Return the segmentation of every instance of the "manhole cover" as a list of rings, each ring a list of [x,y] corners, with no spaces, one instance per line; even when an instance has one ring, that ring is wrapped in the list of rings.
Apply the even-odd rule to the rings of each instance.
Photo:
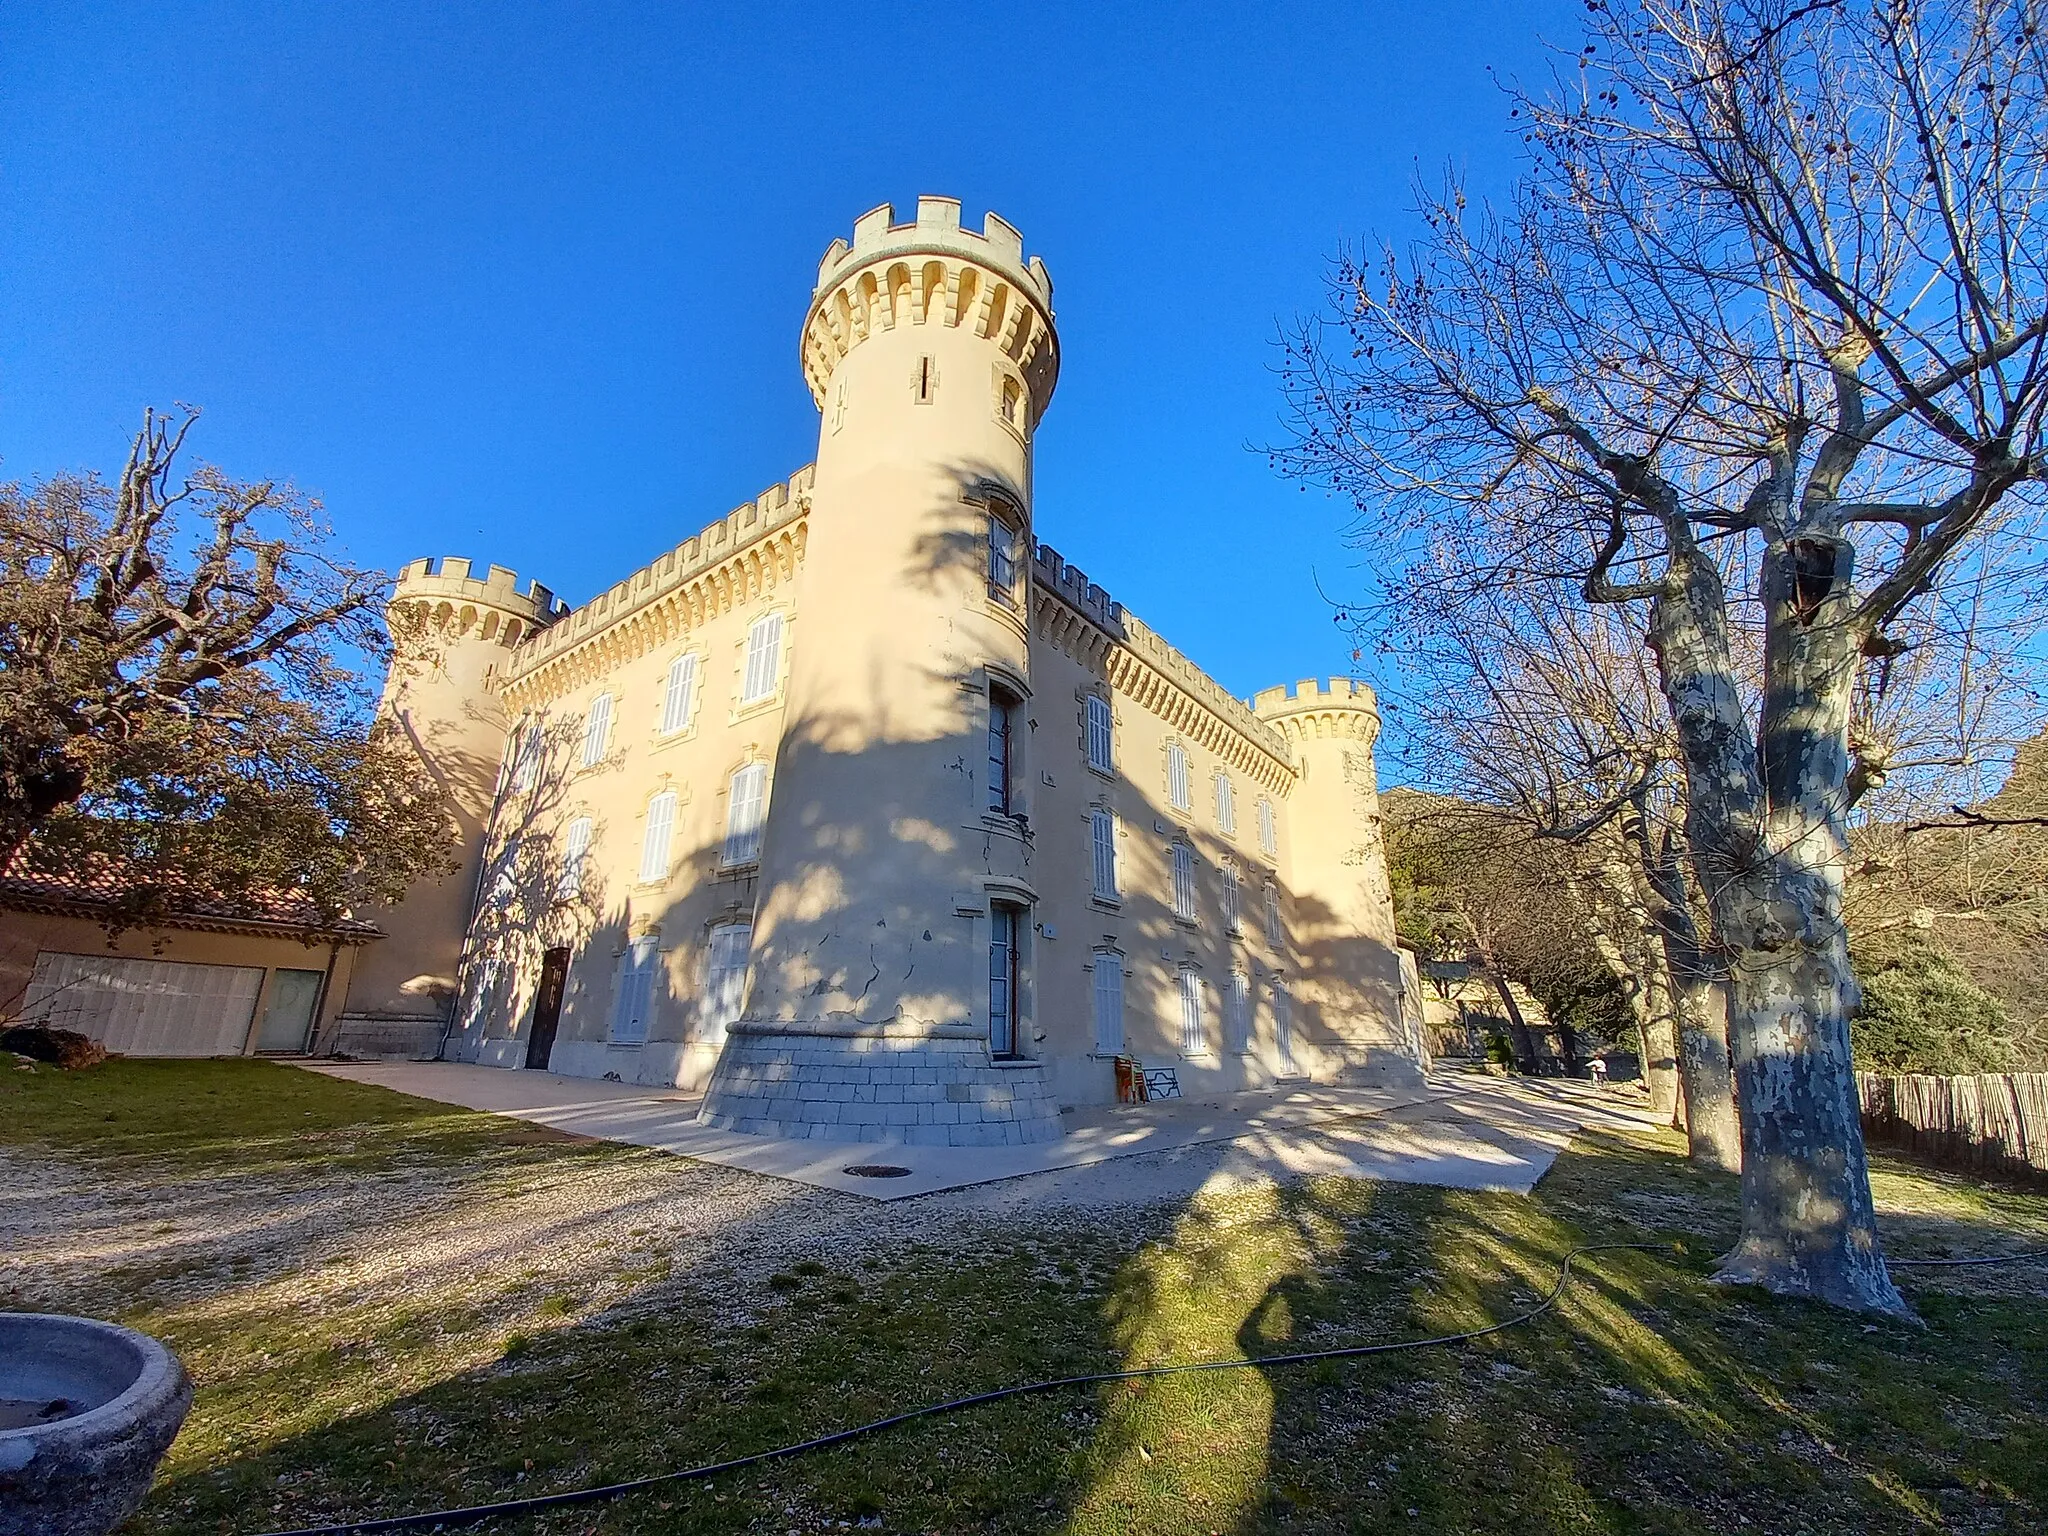
[[[909,1176],[913,1170],[902,1166],[886,1164],[857,1164],[845,1167],[842,1171],[848,1175],[867,1178],[892,1178]]]

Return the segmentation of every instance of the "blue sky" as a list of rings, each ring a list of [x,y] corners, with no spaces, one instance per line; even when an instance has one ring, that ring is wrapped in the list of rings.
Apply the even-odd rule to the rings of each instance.
[[[1505,184],[1517,145],[1489,69],[1527,76],[1545,69],[1544,41],[1575,42],[1577,5],[1474,3],[1453,6],[969,7],[385,5],[11,6],[0,12],[0,477],[29,478],[65,467],[114,469],[144,403],[202,405],[198,452],[236,475],[289,478],[319,495],[352,554],[385,567],[444,552],[509,565],[579,602],[811,458],[818,424],[795,361],[798,332],[821,250],[868,206],[937,192],[1009,218],[1053,272],[1065,370],[1038,444],[1037,531],[1236,692],[1349,668],[1347,649],[1315,587],[1340,594],[1354,578],[1341,505],[1277,480],[1254,447],[1277,436],[1276,328],[1317,302],[1325,258],[1342,242],[1406,227],[1411,179],[1456,163],[1481,190]]]

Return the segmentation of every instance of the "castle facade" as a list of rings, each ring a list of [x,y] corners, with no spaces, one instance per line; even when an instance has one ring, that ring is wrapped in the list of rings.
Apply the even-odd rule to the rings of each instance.
[[[876,208],[826,251],[802,331],[801,364],[822,417],[816,461],[574,611],[501,569],[421,560],[404,570],[391,606],[428,640],[419,662],[393,669],[385,704],[453,794],[463,816],[464,868],[374,918],[386,935],[356,962],[342,1033],[435,1029],[453,1059],[704,1090],[706,1122],[770,1134],[984,1146],[1057,1137],[1060,1106],[1111,1100],[1119,1055],[1173,1070],[1184,1092],[1315,1080],[1412,1077],[1421,1062],[1393,933],[1371,753],[1379,716],[1363,684],[1308,681],[1238,700],[1033,535],[1032,446],[1059,376],[1048,270],[1001,218],[964,230],[956,201],[923,197],[913,223]]]

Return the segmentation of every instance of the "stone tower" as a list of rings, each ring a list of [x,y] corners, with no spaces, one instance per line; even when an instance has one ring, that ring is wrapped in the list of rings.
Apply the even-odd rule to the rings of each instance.
[[[369,909],[359,914],[382,927],[386,937],[367,948],[355,969],[343,1015],[340,1046],[366,1055],[430,1050],[447,1020],[510,723],[496,691],[509,651],[524,636],[553,622],[567,609],[537,581],[520,593],[514,572],[494,565],[478,580],[466,559],[416,560],[402,570],[386,609],[402,652],[387,675],[380,712],[396,724],[453,800],[459,831],[458,868],[442,877],[418,882],[396,909]]]
[[[990,213],[980,234],[962,228],[957,200],[925,197],[913,223],[894,224],[890,205],[871,210],[825,252],[802,334],[802,366],[822,416],[799,627],[793,638],[785,726],[775,764],[747,998],[706,1097],[705,1119],[748,1129],[972,1144],[1050,1138],[1059,1128],[1035,1062],[991,1059],[991,925],[1027,945],[1031,902],[1028,772],[1032,436],[1057,382],[1058,350],[1047,270],[1008,223]],[[894,1064],[922,1069],[938,1107],[896,1101],[839,1109],[881,1052]],[[1006,722],[1019,752],[1003,797],[990,798],[991,726]],[[1028,1044],[1009,1037],[993,1054],[1029,1058]],[[1029,999],[1014,999],[1005,1028],[1018,1031]]]
[[[1290,826],[1315,830],[1292,840],[1288,851],[1293,909],[1294,993],[1310,1026],[1304,1031],[1303,1056],[1319,1051],[1331,1059],[1309,1063],[1316,1079],[1390,1077],[1411,1080],[1417,1071],[1413,1043],[1389,1034],[1385,1023],[1402,1019],[1403,995],[1373,757],[1380,719],[1374,692],[1363,682],[1341,678],[1263,690],[1251,700],[1257,717],[1277,729],[1292,748],[1300,775],[1290,800]]]

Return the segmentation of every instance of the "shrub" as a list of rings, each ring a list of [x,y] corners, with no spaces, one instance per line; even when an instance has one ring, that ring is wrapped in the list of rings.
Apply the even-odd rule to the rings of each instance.
[[[1863,1005],[1851,1025],[1852,1053],[1858,1069],[1884,1073],[1924,1073],[1948,1076],[2011,1070],[2015,1052],[2012,1021],[1998,1000],[1979,986],[1952,960],[1934,949],[1920,947],[1903,952],[1862,977]]]

